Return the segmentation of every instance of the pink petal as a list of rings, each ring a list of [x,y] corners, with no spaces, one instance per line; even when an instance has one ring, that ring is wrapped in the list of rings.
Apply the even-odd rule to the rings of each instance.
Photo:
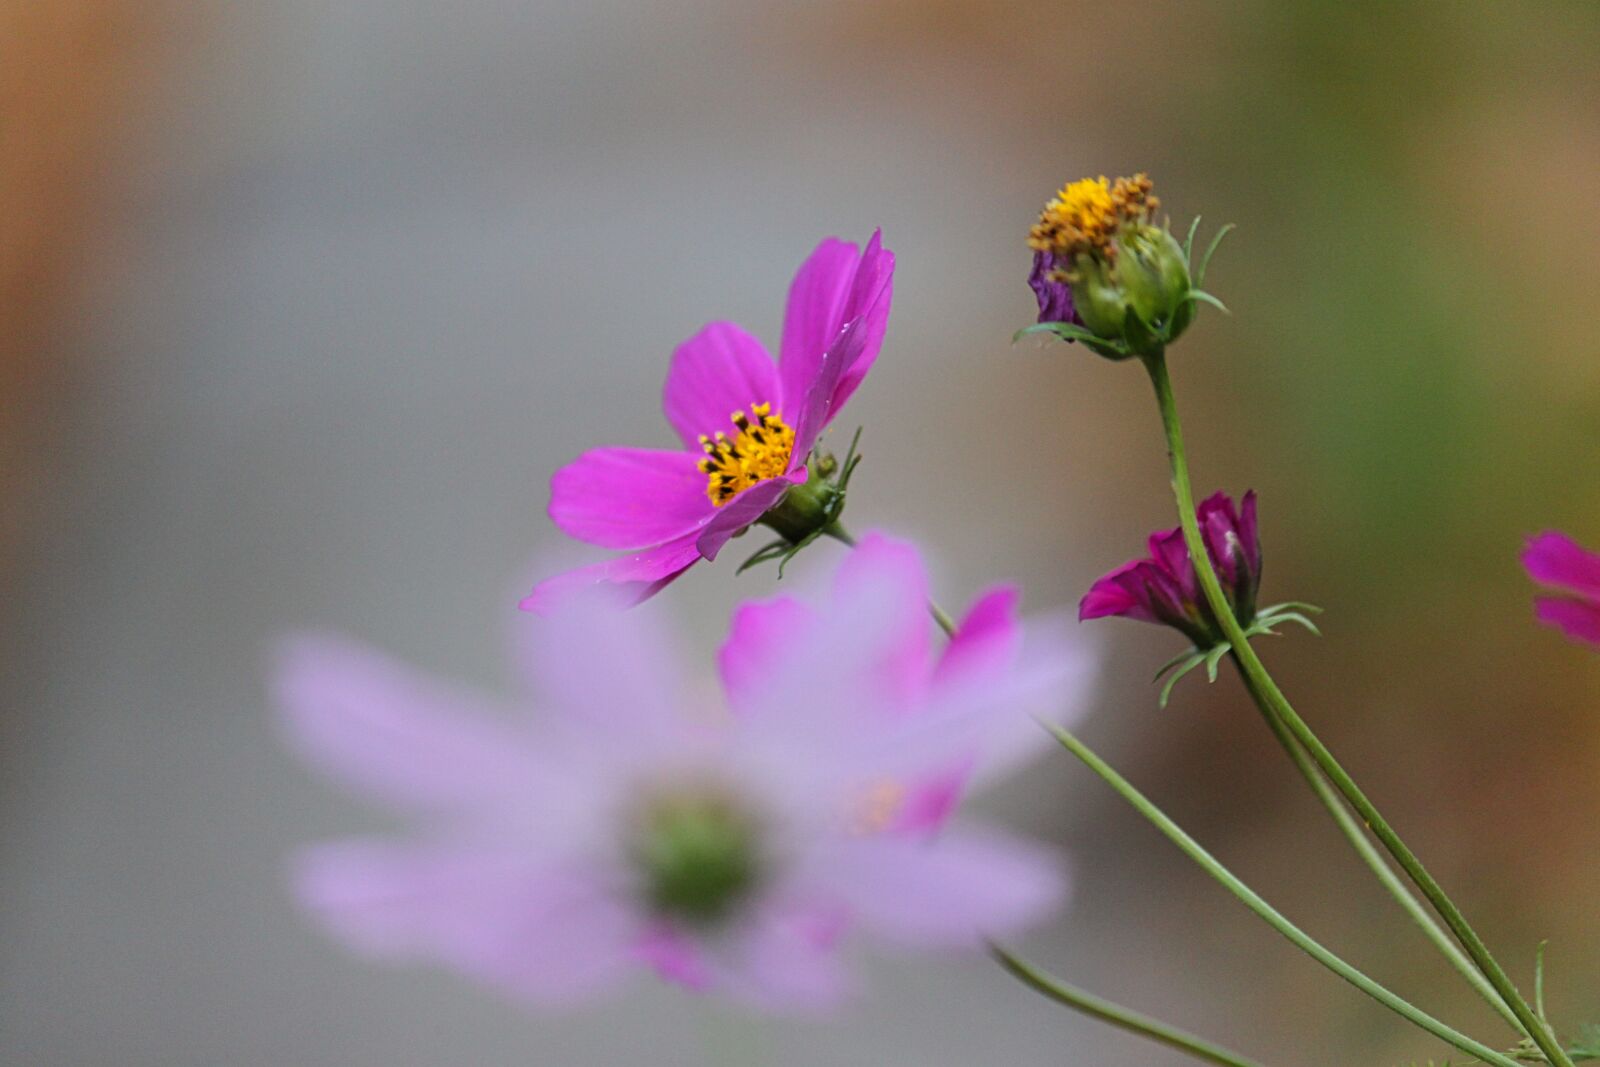
[[[1565,589],[1582,596],[1600,598],[1600,554],[1586,550],[1564,534],[1556,531],[1546,531],[1530,539],[1522,555],[1522,561],[1530,576],[1538,583]]]
[[[773,900],[764,905],[730,949],[720,953],[722,973],[718,981],[727,994],[764,1011],[787,1014],[818,1015],[836,1008],[856,991],[856,983],[840,957],[836,943],[842,930],[842,917],[836,909]]]
[[[717,659],[721,681],[731,709],[741,713],[753,713],[760,710],[790,648],[802,645],[819,621],[819,614],[808,605],[788,596],[765,600],[745,602],[736,609],[727,638],[719,649]]]
[[[1000,672],[1011,664],[1021,646],[1023,631],[1016,614],[1021,592],[1015,586],[998,586],[983,593],[959,623],[956,632],[947,643],[936,670],[936,679],[950,679],[963,674]]]
[[[837,415],[869,372],[881,349],[886,332],[892,302],[894,253],[882,247],[881,231],[875,231],[868,243],[855,279],[848,315],[862,317],[864,321],[861,352],[851,362],[843,376],[833,401],[833,414]]]
[[[921,553],[913,544],[872,531],[863,536],[836,571],[830,615],[840,633],[845,634],[854,652],[836,664],[836,672],[846,678],[852,664],[860,673],[852,679],[892,706],[907,704],[920,693],[930,673],[932,624],[929,608],[929,579]]]
[[[1060,856],[1013,838],[966,829],[947,829],[932,840],[918,836],[882,835],[841,839],[818,859],[818,876],[850,905],[852,918],[863,930],[906,945],[918,947],[980,948],[989,938],[1008,937],[1044,919],[1064,902],[1069,885]]]
[[[699,554],[708,560],[714,560],[727,541],[759,520],[795,482],[789,478],[772,478],[744,490],[716,511],[699,535],[696,543]]]
[[[295,887],[302,904],[351,950],[389,960],[431,959],[511,994],[547,1006],[567,1006],[587,1000],[617,985],[636,967],[631,950],[640,922],[602,878],[575,868],[534,864],[524,855],[505,848],[483,848],[466,845],[403,845],[374,842],[340,842],[311,850],[300,858]]]
[[[563,532],[578,540],[610,549],[637,549],[671,540],[697,529],[710,519],[715,509],[706,492],[707,476],[697,468],[701,453],[630,448],[607,448],[589,451],[555,473],[551,481],[550,518]]]
[[[699,436],[736,432],[730,417],[737,411],[748,411],[754,403],[769,403],[793,426],[793,415],[784,408],[777,368],[759,341],[732,322],[712,322],[677,348],[664,386],[663,407],[666,417],[689,449],[699,451]]]
[[[608,590],[619,605],[637,604],[653,596],[702,557],[695,544],[697,534],[690,534],[647,549],[576,569],[540,582],[518,605],[522,610],[545,615],[557,610],[562,603],[575,596],[586,596]]]
[[[377,652],[340,638],[303,636],[284,642],[274,680],[276,698],[293,745],[310,761],[335,778],[384,803],[399,807],[429,810],[477,807],[526,794],[540,766],[529,735],[514,727],[499,707],[475,694],[447,686]]]
[[[572,596],[547,615],[523,617],[520,653],[524,674],[541,706],[561,715],[568,722],[599,728],[604,741],[596,742],[591,729],[578,738],[580,743],[605,749],[624,745],[658,750],[682,734],[684,685],[679,670],[679,657],[665,620],[654,606],[621,612],[611,597]]]
[[[1553,597],[1544,597],[1536,600],[1536,616],[1540,621],[1560,629],[1569,637],[1574,640],[1600,646],[1600,603]]]
[[[805,455],[830,419],[837,414],[871,368],[881,347],[892,300],[893,254],[882,248],[881,233],[876,231],[858,261],[854,245],[831,238],[821,244],[800,270],[791,289],[780,356],[780,370],[791,425],[796,427],[796,454]]]
[[[785,395],[796,399],[806,394],[820,367],[823,354],[837,337],[845,322],[844,308],[860,262],[856,244],[828,237],[821,242],[797,271],[788,294],[779,359],[779,371]]]

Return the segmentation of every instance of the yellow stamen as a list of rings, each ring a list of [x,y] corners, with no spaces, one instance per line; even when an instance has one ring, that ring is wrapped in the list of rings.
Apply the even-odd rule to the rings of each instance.
[[[1029,232],[1028,245],[1035,250],[1052,252],[1069,260],[1079,254],[1100,255],[1110,259],[1115,251],[1112,241],[1122,221],[1152,217],[1160,202],[1152,194],[1153,184],[1146,174],[1140,173],[1131,178],[1118,178],[1113,184],[1104,176],[1072,182],[1062,187],[1042,211],[1038,221]]]
[[[734,411],[729,418],[737,432],[731,440],[723,431],[711,436],[701,435],[699,439],[707,458],[699,462],[699,469],[708,475],[707,494],[715,506],[721,507],[743,490],[758,483],[787,473],[794,442],[794,431],[777,415],[772,414],[769,403],[752,403],[748,417],[744,411]]]

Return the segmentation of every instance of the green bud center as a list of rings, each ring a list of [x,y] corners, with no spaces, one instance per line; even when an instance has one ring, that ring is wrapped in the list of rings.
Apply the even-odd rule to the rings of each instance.
[[[697,925],[711,924],[724,918],[745,899],[760,877],[757,824],[726,795],[705,791],[656,795],[644,806],[630,848],[631,858],[641,877],[648,902],[656,913]]]

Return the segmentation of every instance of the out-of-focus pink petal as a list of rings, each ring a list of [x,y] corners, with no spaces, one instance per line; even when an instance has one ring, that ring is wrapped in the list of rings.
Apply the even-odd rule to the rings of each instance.
[[[737,432],[730,418],[735,411],[748,411],[753,404],[770,403],[792,427],[795,416],[784,407],[776,365],[758,340],[731,322],[713,322],[678,347],[674,354],[663,392],[663,411],[688,449],[699,450],[698,436]]]
[[[1050,749],[1054,742],[1040,722],[1071,726],[1089,711],[1098,671],[1098,653],[1075,626],[1060,618],[1030,619],[1021,650],[1010,668],[995,675],[972,674],[944,681],[933,689],[926,705],[895,731],[877,739],[863,739],[855,756],[906,783],[936,781],[954,768],[971,767],[968,784],[975,788],[1009,773],[1026,760]]]
[[[872,531],[864,535],[836,571],[830,611],[838,631],[850,641],[849,655],[836,661],[836,669],[852,684],[866,686],[879,701],[891,706],[908,703],[921,692],[930,674],[932,624],[929,612],[929,578],[921,553],[914,544]],[[844,669],[852,665],[858,673],[852,678]]]
[[[698,943],[667,923],[658,921],[650,927],[635,946],[635,950],[640,959],[667,980],[697,992],[705,992],[712,988],[716,980],[714,972],[702,948]]]
[[[762,1010],[778,1014],[814,1015],[829,1012],[851,997],[857,987],[852,975],[841,960],[836,943],[843,928],[843,917],[837,908],[816,907],[779,898],[766,902],[730,948],[721,954],[724,972],[719,978],[729,995]]]
[[[551,866],[547,857],[528,857],[505,847],[345,842],[318,847],[301,856],[295,880],[300,902],[336,936],[355,951],[390,960],[425,959],[441,962],[517,997],[554,1007],[579,1003],[619,983],[635,966],[631,950],[641,923],[602,877],[572,867]]]
[[[337,780],[383,803],[406,809],[443,810],[477,807],[525,795],[540,766],[530,737],[487,698],[438,682],[363,645],[335,637],[303,635],[283,642],[274,679],[275,696],[292,744],[311,762]]]
[[[653,596],[702,557],[696,546],[697,534],[690,534],[656,546],[566,572],[539,583],[518,605],[523,610],[546,616],[574,596],[611,595],[619,606],[637,604]]]
[[[541,705],[563,715],[566,721],[600,726],[610,746],[657,749],[681,732],[681,701],[684,691],[677,650],[664,619],[654,605],[621,612],[610,597],[572,597],[547,616],[523,617],[522,658],[527,679]]]
[[[1054,854],[1007,836],[949,827],[932,839],[917,836],[879,835],[839,840],[817,862],[817,876],[849,905],[853,920],[865,930],[909,946],[929,948],[980,948],[987,939],[1011,936],[1043,919],[1064,902],[1069,886],[1062,859]]]
[[[1563,533],[1556,531],[1547,531],[1529,539],[1522,555],[1522,561],[1532,579],[1538,583],[1565,589],[1582,596],[1600,598],[1600,554],[1585,549]]]
[[[790,649],[804,644],[820,616],[813,608],[792,597],[778,597],[760,601],[747,601],[736,608],[727,638],[719,649],[717,659],[722,684],[732,710],[743,715],[760,711]]]
[[[549,516],[558,528],[573,538],[610,549],[633,549],[660,544],[701,528],[715,509],[706,492],[707,476],[698,469],[699,453],[635,448],[606,448],[589,451],[558,471],[552,478]]]
[[[727,541],[760,519],[779,499],[793,483],[789,478],[772,478],[745,489],[726,504],[718,508],[698,536],[696,543],[698,553],[708,560],[714,560]]]
[[[1560,629],[1571,639],[1600,647],[1600,603],[1556,597],[1543,597],[1536,600],[1536,615],[1540,621]]]
[[[936,683],[968,674],[1002,671],[1013,661],[1022,642],[1023,630],[1016,613],[1021,593],[1015,586],[997,586],[984,592],[961,620],[941,655],[935,674]]]

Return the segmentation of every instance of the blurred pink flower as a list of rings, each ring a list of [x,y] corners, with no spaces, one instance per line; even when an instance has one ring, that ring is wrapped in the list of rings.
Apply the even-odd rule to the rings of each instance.
[[[997,588],[978,600],[941,654],[932,651],[922,562],[909,545],[869,535],[839,569],[830,596],[817,605],[786,597],[741,607],[719,657],[725,701],[706,700],[683,688],[652,611],[619,613],[584,597],[565,601],[552,616],[523,620],[529,636],[522,658],[537,714],[515,714],[338,638],[301,638],[287,645],[276,690],[292,742],[311,763],[370,799],[418,820],[410,840],[345,841],[314,848],[299,863],[296,888],[304,905],[346,945],[375,957],[436,961],[538,1005],[572,1004],[603,994],[643,966],[686,986],[769,1010],[812,1011],[833,1006],[854,988],[837,949],[854,932],[910,948],[974,948],[1040,920],[1062,901],[1067,883],[1056,857],[1003,834],[946,822],[951,803],[970,777],[1004,769],[1046,735],[1029,715],[1060,721],[1079,712],[1091,681],[1091,659],[1061,628],[1018,624],[1011,591]]]
[[[572,538],[625,554],[541,582],[521,604],[525,610],[545,611],[563,591],[598,584],[620,587],[629,601],[645,600],[700,559],[712,560],[728,540],[762,518],[793,485],[806,482],[811,448],[869,371],[883,342],[891,301],[894,258],[876,231],[862,252],[855,244],[831,238],[823,241],[799,269],[789,291],[779,358],[775,364],[761,342],[732,322],[712,322],[675,351],[664,389],[663,411],[684,445],[676,450],[612,447],[588,451],[552,476],[549,514],[553,522]]]
[[[1574,640],[1600,646],[1600,554],[1585,549],[1566,535],[1556,531],[1547,531],[1529,539],[1522,555],[1522,561],[1531,578],[1539,584],[1557,588],[1570,595],[1540,597],[1536,599],[1536,615],[1543,622],[1559,629]]]

